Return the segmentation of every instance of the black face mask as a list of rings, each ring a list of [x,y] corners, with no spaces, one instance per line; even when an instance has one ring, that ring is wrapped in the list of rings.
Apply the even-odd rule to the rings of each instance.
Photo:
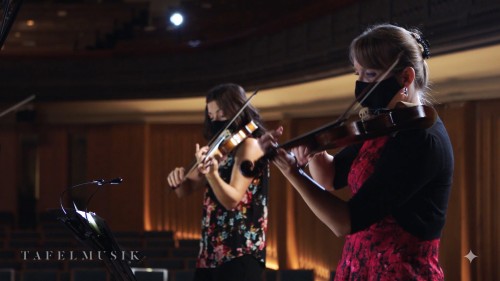
[[[364,107],[368,107],[369,109],[373,109],[386,108],[389,103],[396,94],[400,91],[402,87],[399,83],[395,76],[391,77],[381,81],[380,83],[361,104]],[[355,93],[356,99],[364,90],[364,89],[370,85],[374,84],[377,82],[367,83],[369,82],[356,81]]]
[[[212,135],[214,136],[218,133],[223,129],[225,128],[228,123],[227,119],[226,121],[212,121],[210,122],[211,128],[210,127]]]

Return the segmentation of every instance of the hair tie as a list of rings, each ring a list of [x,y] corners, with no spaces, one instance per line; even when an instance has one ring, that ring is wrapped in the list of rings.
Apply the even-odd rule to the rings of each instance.
[[[411,34],[416,40],[420,46],[422,51],[422,55],[423,59],[427,59],[430,58],[430,45],[428,41],[421,35],[415,34],[417,33],[412,32]]]

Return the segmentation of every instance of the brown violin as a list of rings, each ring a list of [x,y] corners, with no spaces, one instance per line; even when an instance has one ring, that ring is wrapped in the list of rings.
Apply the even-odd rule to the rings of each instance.
[[[223,156],[228,154],[249,136],[258,129],[258,127],[253,120],[251,121],[241,129],[234,134],[230,132],[229,128],[233,123],[240,115],[246,107],[250,104],[250,100],[258,93],[257,89],[245,102],[239,110],[223,129],[219,132],[210,140],[208,144],[209,148],[202,162],[207,158],[217,153]],[[198,166],[199,162],[195,159],[190,165],[190,169],[184,174],[183,182],[187,179],[188,175]],[[180,185],[173,188],[174,189],[178,188]]]
[[[254,121],[250,121],[247,125],[243,126],[243,128],[232,134],[231,134],[229,130],[225,130],[222,132],[210,143],[209,148],[203,160],[207,158],[216,154],[223,156],[227,155],[233,150],[248,137],[252,135],[259,127]],[[190,166],[191,167],[185,175],[183,181],[186,180],[188,175],[197,167],[199,163],[195,160]]]
[[[401,102],[393,109],[383,111],[377,115],[365,120],[343,121],[339,121],[323,126],[280,145],[275,149],[282,148],[286,150],[303,145],[307,147],[312,154],[325,150],[343,147],[355,143],[400,131],[422,128],[423,129],[431,127],[435,122],[437,118],[437,114],[434,108],[424,105],[411,105]],[[267,163],[275,154],[277,150],[273,149],[254,163],[247,161],[243,162],[240,168],[244,176],[253,177],[258,176]]]
[[[251,121],[241,129],[235,133],[231,134],[227,131],[220,135],[219,139],[216,139],[210,147],[205,157],[206,158],[215,154],[218,153],[223,156],[227,155],[249,136],[259,128],[254,122],[255,121]]]

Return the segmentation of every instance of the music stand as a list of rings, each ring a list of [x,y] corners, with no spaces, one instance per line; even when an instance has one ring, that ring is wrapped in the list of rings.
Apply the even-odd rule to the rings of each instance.
[[[118,244],[104,219],[91,212],[84,212],[77,209],[67,209],[65,208],[58,218],[71,230],[79,241],[86,246],[98,252],[105,264],[113,280],[133,281],[137,281],[130,267],[130,262],[135,261],[139,262],[145,257],[138,252],[128,252],[123,250]]]

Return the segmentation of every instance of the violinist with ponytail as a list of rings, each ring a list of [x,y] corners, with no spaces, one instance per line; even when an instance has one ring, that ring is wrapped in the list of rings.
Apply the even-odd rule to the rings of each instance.
[[[428,128],[415,128],[399,131],[346,146],[334,156],[324,151],[313,153],[305,146],[298,146],[290,149],[293,154],[279,148],[273,162],[291,183],[314,213],[325,224],[338,236],[345,236],[345,243],[341,259],[337,267],[335,280],[444,280],[443,272],[438,261],[440,238],[445,221],[453,174],[453,151],[447,132],[441,120],[437,118],[436,122]],[[384,109],[393,110],[400,101],[420,105],[429,103],[427,96],[429,72],[426,60],[429,56],[429,45],[419,31],[406,29],[388,23],[370,27],[351,42],[350,56],[357,79],[354,94],[359,97],[375,84],[380,82],[361,103],[371,113]],[[258,140],[265,151],[275,145],[283,129],[279,128],[266,134]],[[353,194],[347,202],[335,196],[333,190],[348,187]],[[316,188],[314,183],[300,172],[299,167],[307,165],[314,181],[328,191]]]
[[[179,167],[170,172],[167,178],[169,186],[175,190],[176,194],[180,197],[187,195],[196,190],[203,190],[204,194],[202,219],[201,248],[198,256],[194,280],[199,281],[204,280],[236,280],[261,281],[265,265],[265,260],[267,220],[267,173],[263,173],[260,177],[254,178],[243,176],[239,168],[243,161],[254,161],[264,155],[256,138],[260,136],[265,132],[259,114],[253,106],[248,104],[229,127],[230,131],[235,132],[251,122],[258,128],[226,155],[219,153],[207,155],[210,147],[196,145],[195,156],[198,164],[193,171],[188,173],[183,167]],[[219,85],[210,90],[206,97],[205,119],[203,133],[207,141],[211,139],[219,133],[245,104],[246,100],[245,91],[241,86],[229,83]]]

